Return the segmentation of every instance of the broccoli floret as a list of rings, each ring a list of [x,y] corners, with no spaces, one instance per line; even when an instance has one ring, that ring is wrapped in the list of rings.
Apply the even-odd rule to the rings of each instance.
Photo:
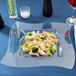
[[[30,36],[32,35],[32,33],[28,33],[25,35]]]
[[[40,38],[35,38],[39,41]]]
[[[55,54],[56,46],[51,46],[49,50],[47,52],[48,55],[53,56],[54,52]]]
[[[52,46],[53,50],[56,50],[57,49],[56,46]]]
[[[50,33],[48,34],[55,34],[52,32]]]
[[[50,48],[50,53],[54,54],[55,50],[55,49],[52,45]]]
[[[31,49],[31,47],[29,47],[27,43],[24,43],[26,48]]]
[[[46,53],[48,54],[46,55],[53,56],[50,52],[49,49]]]
[[[40,39],[43,41],[45,38],[45,36],[42,36],[41,34]]]
[[[38,48],[34,47],[31,48],[31,49],[33,53],[36,53],[38,50]]]
[[[26,47],[29,45],[27,43],[23,43],[25,44],[25,48]]]
[[[42,39],[38,38],[37,39],[38,41],[42,41]]]

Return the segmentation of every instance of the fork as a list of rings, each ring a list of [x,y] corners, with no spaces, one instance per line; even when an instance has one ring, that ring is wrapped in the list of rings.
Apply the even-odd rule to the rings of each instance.
[[[60,39],[57,44],[57,55],[58,57],[62,57],[63,56],[63,52],[62,48],[60,44]],[[59,40],[59,31],[57,29],[56,35]]]

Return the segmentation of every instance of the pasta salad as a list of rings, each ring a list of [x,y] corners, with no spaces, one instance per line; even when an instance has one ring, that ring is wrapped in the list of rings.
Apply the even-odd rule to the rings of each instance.
[[[53,32],[49,33],[50,32],[43,31],[43,33],[40,33],[38,30],[37,33],[34,31],[31,32],[28,32],[25,37],[25,43],[21,46],[22,50],[29,53],[29,55],[34,56],[53,56],[57,48],[56,47],[56,43],[58,43],[59,39],[58,40]]]

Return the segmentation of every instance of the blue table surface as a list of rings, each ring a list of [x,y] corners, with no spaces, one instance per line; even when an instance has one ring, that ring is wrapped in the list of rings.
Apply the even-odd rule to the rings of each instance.
[[[42,15],[42,11],[43,3],[44,0],[16,0],[17,4],[18,16],[20,18],[16,19],[10,19],[8,16],[7,1],[8,0],[0,0],[0,13],[1,13],[5,23],[5,27],[1,30],[0,31],[0,60],[2,59],[6,52],[8,47],[9,33],[10,29],[14,23],[14,22],[18,21],[30,23],[43,23],[56,22],[65,23],[66,18],[67,18],[72,15],[72,9],[69,5],[67,0],[52,0],[53,12],[52,17],[48,18],[47,18]],[[18,75],[22,76],[21,75],[25,76],[23,75],[28,76],[76,76],[76,66],[74,66],[74,68],[70,70],[69,69],[54,67],[48,66],[40,67],[24,68],[19,68],[9,67],[2,64],[0,64],[0,76],[4,75],[6,76],[10,75],[11,76],[16,75],[20,76]],[[20,16],[20,7],[22,6],[29,6],[31,9],[31,15],[29,19],[22,19]],[[71,37],[73,45],[74,46],[75,46],[74,42],[73,31],[74,33],[73,29],[74,29],[72,26],[71,31],[71,36],[73,37]]]

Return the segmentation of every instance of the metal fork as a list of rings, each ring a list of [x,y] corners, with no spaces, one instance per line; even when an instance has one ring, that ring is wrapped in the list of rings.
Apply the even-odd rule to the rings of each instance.
[[[62,48],[60,44],[60,39],[59,42],[57,44],[57,55],[58,57],[62,57],[63,56],[63,52]],[[56,33],[58,40],[59,38],[59,31],[57,31]]]

